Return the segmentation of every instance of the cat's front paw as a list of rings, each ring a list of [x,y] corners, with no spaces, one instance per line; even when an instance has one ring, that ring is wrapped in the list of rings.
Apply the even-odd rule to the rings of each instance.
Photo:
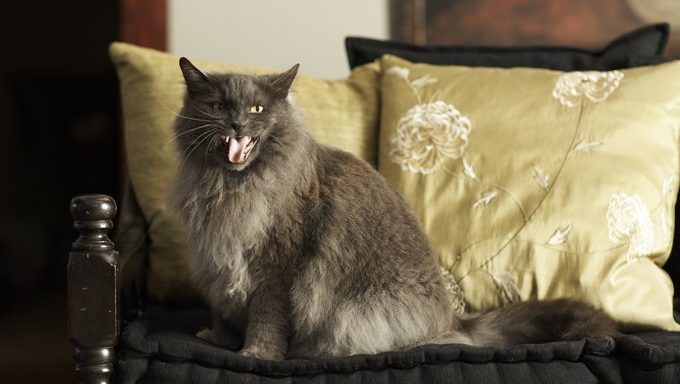
[[[212,330],[206,327],[196,333],[196,337],[214,343],[216,343]]]
[[[203,340],[207,341],[225,348],[232,351],[236,351],[240,349],[243,344],[242,340],[239,339],[238,335],[217,331],[208,328],[204,328],[197,332],[195,336]]]
[[[284,354],[276,351],[260,348],[254,347],[242,348],[238,353],[243,356],[256,358],[263,360],[272,360],[279,361],[284,359]]]

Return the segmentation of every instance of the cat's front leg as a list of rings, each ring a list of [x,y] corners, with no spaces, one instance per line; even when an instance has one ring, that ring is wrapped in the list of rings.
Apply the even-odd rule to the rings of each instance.
[[[238,353],[243,355],[268,360],[282,360],[285,356],[287,350],[290,325],[289,290],[273,281],[269,281],[260,285],[252,294],[248,311],[248,323],[246,329],[244,348]]]
[[[243,345],[243,336],[245,328],[245,318],[241,311],[235,311],[226,318],[216,309],[212,310],[212,328],[204,328],[195,335],[200,338],[222,346],[230,350],[239,350]]]

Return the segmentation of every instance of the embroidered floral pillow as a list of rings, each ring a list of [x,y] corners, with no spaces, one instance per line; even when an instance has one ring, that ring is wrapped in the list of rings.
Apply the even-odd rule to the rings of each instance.
[[[469,310],[484,310],[520,300],[569,296],[584,299],[607,311],[628,328],[653,327],[680,331],[672,316],[673,283],[660,267],[669,257],[674,227],[674,207],[678,189],[680,113],[680,62],[619,71],[601,72],[563,72],[523,68],[514,69],[451,67],[415,64],[390,56],[382,57],[382,114],[378,168],[409,201],[434,244],[442,264],[460,285]]]

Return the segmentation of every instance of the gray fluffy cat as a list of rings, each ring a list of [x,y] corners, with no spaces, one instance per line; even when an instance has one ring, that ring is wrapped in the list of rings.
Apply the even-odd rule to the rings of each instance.
[[[617,329],[612,318],[584,303],[567,299],[519,303],[481,314],[456,316],[432,247],[406,203],[371,166],[348,153],[317,143],[311,138],[288,95],[299,66],[280,74],[257,76],[230,73],[206,75],[184,58],[179,63],[187,84],[187,93],[175,127],[182,159],[172,191],[172,201],[188,230],[191,272],[198,287],[214,311],[213,328],[198,335],[216,343],[239,349],[243,355],[275,360],[291,357],[327,357],[397,350],[430,343],[458,343],[500,346],[613,335]]]

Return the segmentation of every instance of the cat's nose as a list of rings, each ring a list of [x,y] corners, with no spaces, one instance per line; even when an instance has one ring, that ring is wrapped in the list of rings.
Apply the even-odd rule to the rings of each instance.
[[[245,123],[244,121],[236,120],[232,120],[230,123],[230,127],[234,130],[235,130],[237,134],[240,134],[243,129],[245,125]]]

